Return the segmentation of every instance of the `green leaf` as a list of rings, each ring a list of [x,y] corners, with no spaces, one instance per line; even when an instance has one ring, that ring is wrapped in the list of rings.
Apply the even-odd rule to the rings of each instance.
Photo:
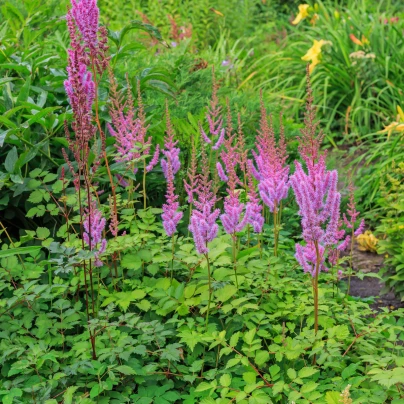
[[[235,347],[237,344],[240,336],[240,332],[237,332],[233,334],[230,339],[229,346],[231,347]]]
[[[135,370],[130,367],[126,365],[120,365],[115,368],[115,370],[125,375],[132,375],[136,374]]]
[[[211,384],[206,382],[203,382],[201,383],[196,387],[195,392],[200,392],[208,390],[212,388]]]
[[[228,387],[231,385],[231,378],[230,374],[226,373],[227,374],[223,374],[220,378],[220,382],[219,380],[221,386]]]
[[[279,366],[275,364],[276,365],[272,365],[269,369],[272,379],[273,378],[280,372],[280,368]]]
[[[309,381],[302,386],[300,390],[301,393],[304,394],[308,393],[316,389],[318,385],[318,383],[316,383],[313,381]]]
[[[358,366],[357,364],[351,363],[348,367],[344,368],[344,369],[341,374],[341,376],[344,378],[342,379],[347,379],[354,374],[355,374],[356,371]]]
[[[253,343],[256,332],[256,331],[255,327],[244,334],[244,339],[247,344],[251,345]]]
[[[241,358],[233,358],[229,360],[226,365],[226,369],[230,368],[238,364],[239,363],[240,363]]]
[[[38,227],[36,231],[37,237],[40,239],[47,239],[45,238],[49,237],[50,233],[49,229],[44,227]]]
[[[299,370],[298,374],[300,378],[306,378],[311,376],[318,372],[319,372],[319,370],[313,367],[305,367],[300,370]]]
[[[256,379],[257,375],[255,372],[245,372],[244,374],[243,372],[243,377],[244,381],[248,384],[254,384],[256,383]]]
[[[297,375],[296,371],[294,369],[290,368],[287,371],[287,373],[288,377],[292,380],[296,379]]]
[[[268,362],[269,358],[269,353],[266,351],[258,351],[256,352],[255,363],[259,366],[260,366],[267,362]]]
[[[232,297],[237,293],[237,288],[233,285],[227,285],[222,288],[216,291],[215,294],[215,295],[219,301],[224,302],[231,298]]]
[[[13,147],[8,153],[5,160],[5,169],[10,173],[14,173],[14,172],[16,168],[16,163],[18,159],[18,155],[16,147]]]
[[[283,389],[285,385],[284,381],[281,380],[274,384],[274,386],[272,388],[272,392],[274,396],[278,395]]]
[[[341,393],[339,392],[327,392],[325,397],[326,401],[327,404],[340,404],[341,402]]]
[[[0,258],[1,258],[18,255],[21,254],[34,254],[38,252],[41,248],[41,246],[29,246],[27,247],[21,247],[13,248],[5,250],[0,250]]]
[[[31,76],[28,76],[23,86],[22,87],[20,92],[17,98],[17,103],[26,102],[28,99],[31,83]]]
[[[63,396],[64,400],[64,404],[72,404],[73,400],[73,395],[75,392],[79,387],[77,386],[71,386],[67,388]]]
[[[98,383],[96,384],[91,388],[90,393],[90,398],[94,398],[98,396],[100,394],[100,390],[101,390],[100,386]]]

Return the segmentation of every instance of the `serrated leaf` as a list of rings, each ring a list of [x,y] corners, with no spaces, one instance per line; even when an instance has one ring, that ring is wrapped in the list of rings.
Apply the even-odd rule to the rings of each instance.
[[[298,374],[300,378],[306,378],[311,376],[318,372],[319,372],[319,370],[313,367],[305,367],[300,370],[299,370]]]
[[[231,385],[231,378],[230,374],[226,373],[221,376],[219,382],[221,386],[228,387]]]
[[[120,365],[115,368],[115,370],[125,375],[132,375],[136,374],[135,370],[130,367],[126,365]]]
[[[327,404],[340,404],[341,402],[341,393],[339,392],[327,392],[325,397],[326,401]]]

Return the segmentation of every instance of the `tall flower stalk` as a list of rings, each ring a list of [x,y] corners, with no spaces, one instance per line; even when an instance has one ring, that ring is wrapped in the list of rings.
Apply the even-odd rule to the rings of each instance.
[[[178,211],[179,205],[178,199],[178,195],[175,194],[174,177],[171,160],[168,158],[166,167],[167,169],[167,186],[166,203],[162,206],[163,211],[162,218],[163,222],[163,226],[165,230],[167,235],[172,238],[172,252],[171,279],[173,279],[174,253],[175,255],[175,233],[177,228],[178,222],[182,219],[183,213]]]
[[[137,100],[138,104],[137,115],[134,106],[134,102],[129,82],[127,82],[127,97],[125,101],[117,88],[117,83],[110,69],[110,98],[111,102],[109,110],[112,122],[108,127],[111,134],[115,137],[116,141],[117,156],[116,158],[117,162],[125,162],[129,164],[133,173],[136,174],[138,170],[138,162],[143,158],[143,208],[147,209],[146,173],[152,170],[158,162],[159,154],[159,146],[157,145],[154,153],[148,164],[147,159],[151,149],[152,141],[151,136],[147,136],[148,127],[139,85]]]
[[[347,294],[349,295],[350,291],[352,271],[353,271],[353,254],[354,242],[355,238],[364,232],[365,227],[365,223],[364,219],[361,220],[357,228],[355,228],[360,212],[356,210],[356,206],[354,194],[354,188],[352,180],[350,180],[348,188],[349,192],[349,200],[347,212],[343,214],[343,218],[344,222],[350,233],[345,241],[347,245],[349,242],[350,250],[350,270],[348,276],[348,283]]]
[[[240,147],[237,141],[238,140],[233,130],[231,121],[232,119],[229,106],[228,107],[226,134],[224,141],[224,146],[220,154],[224,169],[219,161],[217,166],[219,177],[227,183],[227,189],[228,196],[224,202],[224,213],[220,216],[225,232],[231,235],[232,239],[232,244],[233,266],[237,290],[239,287],[237,273],[237,244],[238,238],[237,233],[241,232],[248,223],[249,215],[245,210],[245,204],[240,202],[238,186],[244,186],[237,174],[237,168],[241,162],[241,156],[239,152]]]
[[[211,276],[209,257],[209,252],[208,243],[212,241],[218,235],[218,226],[216,221],[220,213],[220,209],[215,209],[215,204],[217,200],[216,196],[212,191],[212,180],[209,180],[209,171],[205,169],[208,163],[205,149],[202,147],[202,157],[201,162],[202,168],[202,172],[198,177],[198,187],[195,191],[194,206],[191,217],[189,229],[193,236],[196,249],[198,253],[205,256],[207,264],[208,272],[209,297],[207,310],[206,323],[206,328],[208,325],[212,293]]]
[[[301,163],[297,162],[295,173],[289,178],[298,203],[305,245],[297,244],[295,256],[304,271],[311,274],[314,299],[314,330],[316,335],[318,331],[318,281],[320,272],[328,270],[325,265],[325,255],[327,247],[337,243],[336,234],[337,234],[340,214],[340,194],[337,190],[338,175],[336,170],[328,171],[325,163],[326,153],[320,154],[320,148],[323,137],[322,133],[317,133],[318,123],[315,122],[315,111],[308,73],[307,74],[307,99],[305,116],[304,120],[305,126],[301,131],[299,150],[307,171],[305,171]]]
[[[256,140],[258,152],[253,151],[256,167],[251,167],[253,173],[259,183],[258,187],[260,195],[263,201],[273,215],[274,231],[274,255],[278,256],[278,247],[279,233],[281,221],[281,204],[283,199],[287,198],[289,186],[289,167],[286,163],[287,157],[286,145],[282,120],[282,114],[280,117],[280,133],[278,145],[276,142],[273,126],[268,124],[267,113],[261,93],[261,114],[260,127]]]
[[[92,196],[91,176],[96,170],[100,162],[98,154],[92,167],[89,166],[89,153],[98,128],[101,140],[101,149],[104,154],[113,193],[114,187],[107,160],[105,148],[105,137],[100,125],[98,114],[98,82],[108,65],[107,50],[107,32],[105,28],[99,26],[99,11],[95,0],[72,0],[66,18],[71,44],[68,54],[68,65],[67,69],[68,77],[64,84],[73,113],[72,128],[75,136],[71,138],[68,126],[65,121],[65,132],[69,147],[77,164],[76,172],[65,150],[62,151],[73,177],[73,183],[79,195],[79,209],[83,251],[86,243],[91,251],[96,250],[96,246],[100,241],[101,247],[96,253],[95,265],[100,266],[99,254],[105,250],[106,242],[100,239],[100,231],[102,232],[105,226],[105,221],[99,211],[95,208]],[[88,323],[91,317],[89,307],[90,300],[89,293],[90,288],[92,307],[92,316],[95,317],[95,303],[92,261],[84,261],[83,265],[86,306]],[[89,333],[93,359],[96,359],[96,334],[89,329]],[[87,209],[83,209],[83,199],[81,193],[81,187],[82,177],[85,189]],[[95,116],[91,113],[94,105]]]

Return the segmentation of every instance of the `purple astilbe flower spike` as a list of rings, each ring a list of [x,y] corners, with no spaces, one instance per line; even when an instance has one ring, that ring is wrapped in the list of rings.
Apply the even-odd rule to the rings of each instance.
[[[236,190],[238,184],[243,185],[237,175],[236,169],[240,161],[240,156],[238,152],[239,146],[236,141],[237,140],[232,128],[230,108],[228,104],[228,107],[226,137],[224,141],[224,147],[220,155],[226,169],[226,175],[224,172],[220,163],[217,165],[219,176],[224,178],[224,175],[227,179],[227,191],[229,196],[224,200],[224,213],[220,217],[225,230],[229,234],[233,235],[243,230],[247,223],[249,217],[247,213],[243,214],[245,206],[239,199],[239,192]]]
[[[84,230],[83,234],[83,238],[85,242],[94,253],[95,259],[95,265],[98,267],[102,265],[102,263],[98,257],[105,251],[107,244],[106,240],[102,235],[106,224],[106,220],[102,217],[102,213],[98,210],[96,206],[96,202],[92,199],[90,206],[86,207],[83,223]]]
[[[216,81],[215,76],[214,69],[212,66],[212,95],[206,116],[209,128],[209,135],[206,133],[201,124],[199,124],[201,136],[205,143],[210,144],[213,142],[216,144],[213,147],[214,150],[218,150],[223,142],[224,137],[225,133],[224,133],[222,113],[222,108],[219,103],[217,92],[219,87]],[[220,137],[216,140],[213,140],[218,136]]]
[[[164,150],[162,150],[162,154],[166,157],[161,160],[161,165],[164,175],[167,180],[168,170],[167,172],[168,161],[170,161],[172,169],[173,176],[179,171],[180,167],[180,162],[179,157],[180,149],[176,145],[178,144],[178,140],[174,140],[174,130],[172,126],[168,107],[168,103],[166,100],[166,133],[164,139]]]
[[[255,189],[253,178],[252,170],[253,164],[251,160],[247,160],[247,169],[248,191],[248,200],[246,207],[246,214],[248,223],[251,224],[255,233],[261,233],[264,222],[264,218],[262,214],[262,207],[259,203],[258,195]]]
[[[148,156],[150,151],[152,141],[151,136],[147,137],[148,126],[146,123],[146,117],[140,91],[140,86],[138,86],[138,108],[136,116],[132,94],[129,82],[127,84],[127,98],[125,102],[122,96],[117,90],[117,82],[110,71],[110,93],[111,105],[109,109],[112,123],[107,125],[111,135],[115,137],[116,143],[115,143],[118,154],[116,162],[126,162],[132,164],[134,174],[139,170],[136,165],[140,158]],[[147,166],[145,171],[151,171],[158,161],[159,155],[159,147],[157,144],[155,152],[151,160]]]
[[[217,162],[216,165],[217,170],[219,178],[223,181],[226,182],[228,181],[228,178],[224,171],[222,164],[219,162]]]
[[[305,125],[300,140],[299,150],[307,169],[307,173],[297,161],[295,173],[290,178],[290,182],[295,194],[299,209],[298,213],[302,218],[301,222],[303,231],[303,235],[306,245],[296,244],[296,258],[305,271],[316,277],[322,271],[326,271],[325,262],[326,249],[338,243],[340,216],[340,194],[337,190],[338,175],[336,171],[327,171],[325,161],[326,154],[320,154],[320,147],[323,136],[321,132],[317,135],[317,123],[315,123],[315,109],[313,105],[313,98],[308,76],[308,94],[304,121]],[[316,322],[315,327],[319,326]]]
[[[199,123],[199,129],[202,137],[205,143],[206,143],[210,144],[211,142],[211,141],[204,130],[200,122]]]
[[[214,150],[218,150],[223,143],[225,134],[225,129],[223,128],[220,133],[220,135],[216,143],[212,148]]]
[[[155,151],[152,158],[149,163],[146,167],[146,171],[149,172],[156,166],[159,160],[160,148],[161,147],[157,144]]]
[[[209,250],[207,245],[218,235],[218,226],[216,222],[221,210],[214,208],[217,199],[215,195],[212,191],[212,181],[209,180],[209,171],[204,168],[201,175],[200,173],[198,181],[199,185],[195,191],[196,197],[194,200],[195,209],[193,209],[190,221],[189,229],[193,236],[196,248],[199,254],[207,254]],[[202,148],[202,167],[206,168],[208,163],[205,150]]]
[[[106,70],[109,62],[107,55],[108,46],[107,45],[108,40],[106,28],[99,25],[99,11],[96,0],[71,0],[71,7],[68,11],[66,18],[73,49],[77,49],[78,46],[82,47],[82,54],[86,61],[86,65],[93,65],[99,74]]]
[[[268,206],[271,212],[278,209],[278,204],[287,197],[289,188],[289,182],[288,178],[290,166],[286,165],[287,155],[286,146],[282,121],[282,114],[280,117],[280,136],[278,146],[276,144],[274,129],[271,121],[271,126],[268,125],[267,114],[263,101],[261,92],[261,114],[260,129],[256,140],[258,153],[253,152],[253,154],[257,168],[253,167],[252,171],[255,177],[259,182],[258,189],[263,202]]]
[[[171,165],[171,161],[168,159],[167,166],[167,186],[166,203],[162,206],[163,212],[162,216],[163,222],[163,226],[168,236],[173,236],[176,231],[177,226],[183,215],[183,213],[178,211],[179,206],[178,197],[175,193],[174,181],[174,177]]]
[[[96,49],[98,41],[97,36],[98,31],[99,27],[99,11],[96,0],[71,0],[71,9],[69,13],[74,19],[77,26],[82,36],[83,40],[87,47],[91,49]]]
[[[187,175],[188,177],[188,183],[184,178],[184,187],[188,197],[188,203],[192,204],[194,200],[194,195],[198,187],[197,164],[195,143],[193,142],[192,141],[192,146],[191,163],[188,169]]]
[[[343,214],[344,223],[348,229],[352,230],[353,236],[357,236],[363,233],[365,226],[365,221],[362,219],[357,228],[355,229],[358,218],[360,212],[356,210],[356,206],[354,194],[354,186],[351,180],[348,187],[349,193],[349,201],[348,205],[347,214]]]

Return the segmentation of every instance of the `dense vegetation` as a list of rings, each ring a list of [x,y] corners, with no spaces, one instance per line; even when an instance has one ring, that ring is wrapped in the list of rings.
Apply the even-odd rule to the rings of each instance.
[[[401,2],[368,0],[300,2],[261,0],[142,1],[90,0],[6,0],[0,3],[0,181],[2,193],[0,197],[0,398],[3,403],[206,403],[404,403],[404,309],[372,309],[372,300],[350,295],[351,278],[378,277],[398,296],[404,298],[404,174],[403,52],[404,8]],[[385,256],[381,274],[355,271],[352,256],[357,239],[364,248]]]

